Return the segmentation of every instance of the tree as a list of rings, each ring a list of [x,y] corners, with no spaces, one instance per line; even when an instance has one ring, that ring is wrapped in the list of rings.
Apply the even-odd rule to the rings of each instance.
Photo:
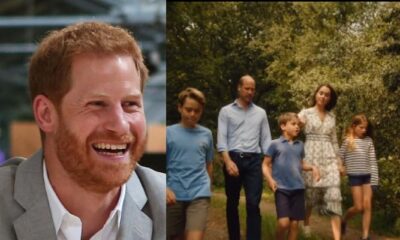
[[[193,86],[204,92],[207,98],[207,103],[202,123],[213,130],[215,137],[219,109],[233,100],[236,92],[236,84],[241,75],[251,74],[257,81],[255,103],[266,109],[274,137],[279,137],[279,129],[275,120],[279,114],[286,111],[298,112],[302,107],[308,107],[311,95],[320,83],[331,83],[340,95],[335,111],[337,116],[338,136],[343,136],[344,129],[348,125],[352,115],[364,111],[376,128],[374,140],[379,160],[381,188],[375,196],[376,208],[391,216],[387,226],[392,227],[396,219],[400,219],[400,178],[397,174],[400,170],[400,139],[397,135],[400,130],[399,118],[400,52],[400,34],[399,27],[400,3],[367,3],[357,2],[335,3],[248,3],[224,2],[222,3],[169,3],[167,7],[167,60],[168,64],[167,77],[167,119],[168,125],[177,122],[179,118],[176,108],[176,96],[183,88]]]

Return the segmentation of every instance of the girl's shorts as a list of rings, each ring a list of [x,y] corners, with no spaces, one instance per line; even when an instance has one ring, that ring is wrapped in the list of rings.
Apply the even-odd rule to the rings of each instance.
[[[348,182],[349,186],[360,186],[365,184],[369,184],[371,179],[371,175],[369,174],[365,174],[361,175],[348,175]]]

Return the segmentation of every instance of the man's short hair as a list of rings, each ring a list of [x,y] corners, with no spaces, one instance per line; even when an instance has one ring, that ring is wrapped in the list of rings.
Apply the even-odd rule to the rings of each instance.
[[[179,93],[178,98],[178,103],[181,107],[182,106],[184,105],[185,101],[188,97],[193,99],[197,101],[203,108],[206,102],[204,94],[199,90],[195,88],[189,87]]]
[[[245,75],[243,76],[239,79],[238,84],[239,87],[242,86],[245,79],[253,79],[251,80],[255,81],[253,77],[249,75]]]
[[[284,125],[288,122],[294,119],[299,119],[298,115],[296,113],[292,112],[286,112],[282,114],[281,114],[278,119],[278,122],[279,126]]]
[[[80,23],[69,26],[60,30],[53,31],[43,39],[31,59],[29,69],[29,84],[31,100],[33,101],[37,95],[43,94],[51,100],[58,108],[62,99],[71,87],[71,71],[72,61],[74,57],[81,54],[92,53],[98,55],[110,55],[118,54],[131,56],[135,64],[140,75],[141,87],[143,93],[144,84],[148,76],[148,70],[144,64],[142,53],[136,41],[127,30],[104,23],[96,22],[87,22],[85,23]]]

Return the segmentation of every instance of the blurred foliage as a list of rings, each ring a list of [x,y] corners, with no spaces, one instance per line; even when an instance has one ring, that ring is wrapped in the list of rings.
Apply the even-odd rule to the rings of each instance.
[[[284,111],[297,111],[310,106],[310,98],[317,86],[322,83],[330,83],[337,90],[339,97],[335,111],[337,118],[337,132],[340,139],[353,114],[363,111],[369,117],[375,129],[374,140],[379,161],[381,185],[374,198],[375,209],[394,217],[386,223],[392,227],[391,233],[396,233],[395,224],[400,225],[400,176],[400,139],[398,135],[400,128],[399,88],[400,78],[400,4],[393,2],[386,3],[380,2],[310,3],[302,2],[246,3],[240,2],[196,3],[170,2],[167,7],[167,82],[167,123],[171,124],[179,121],[179,115],[176,109],[177,94],[186,87],[195,87],[204,92],[207,98],[207,103],[201,123],[211,129],[216,139],[217,119],[221,107],[233,101],[236,91],[236,84],[241,75],[250,74],[256,79],[257,91],[254,102],[266,110],[274,138],[280,136],[276,121],[278,115]],[[214,178],[218,184],[222,178],[219,166]]]

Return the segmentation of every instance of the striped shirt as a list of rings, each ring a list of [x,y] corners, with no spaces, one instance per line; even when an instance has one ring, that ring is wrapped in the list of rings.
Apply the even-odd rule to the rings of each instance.
[[[349,142],[347,138],[342,145],[339,152],[340,157],[344,160],[344,164],[348,175],[354,176],[367,174],[371,174],[371,185],[378,185],[379,177],[378,173],[378,169],[374,146],[372,139],[369,137],[361,138],[354,138],[354,150],[348,149]]]

